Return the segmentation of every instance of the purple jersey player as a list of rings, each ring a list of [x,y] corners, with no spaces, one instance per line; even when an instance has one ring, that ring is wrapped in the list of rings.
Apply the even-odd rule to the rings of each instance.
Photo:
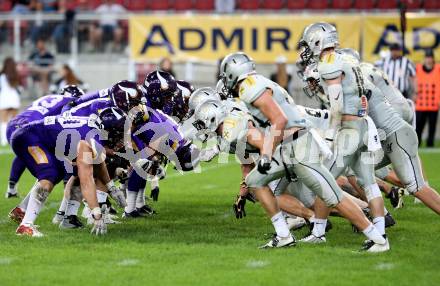
[[[43,119],[46,116],[51,116],[60,114],[63,107],[70,102],[75,99],[75,97],[63,95],[46,95],[33,102],[32,105],[27,108],[15,117],[8,123],[7,130],[7,139],[10,144],[11,137],[14,131],[31,122]],[[14,158],[11,168],[9,182],[8,190],[6,194],[6,198],[17,196],[16,184],[25,170],[25,166],[18,158]]]
[[[178,170],[189,171],[193,169],[198,163],[198,149],[184,139],[182,134],[178,130],[178,124],[171,118],[161,111],[149,108],[148,113],[149,117],[148,121],[135,127],[132,138],[134,144],[137,150],[141,150],[136,155],[129,159],[133,163],[133,158],[147,158],[151,159],[157,155],[162,156],[173,162]],[[125,208],[124,216],[133,218],[141,216],[142,211],[142,207],[136,207],[136,201],[139,190],[144,190],[146,183],[147,174],[150,170],[142,170],[143,166],[140,168],[136,164],[132,164],[135,169],[131,174],[128,181],[127,192],[127,205]],[[153,167],[154,163],[148,166]],[[130,152],[130,150],[125,151]]]
[[[105,151],[102,146],[112,149],[120,145],[124,133],[123,131],[125,119],[124,112],[116,108],[106,108],[97,115],[85,116],[49,116],[41,120],[30,123],[13,133],[11,140],[11,145],[14,152],[22,161],[32,174],[38,181],[31,190],[29,200],[24,217],[16,232],[18,235],[43,236],[33,224],[42,206],[55,185],[62,179],[65,171],[73,171],[65,169],[72,161],[76,160],[83,196],[93,211],[95,222],[94,228],[97,233],[105,233],[106,229],[97,203],[95,182],[93,177],[94,165],[101,181],[107,185],[110,181],[105,165],[105,161],[99,155],[98,149],[100,148],[101,154]]]

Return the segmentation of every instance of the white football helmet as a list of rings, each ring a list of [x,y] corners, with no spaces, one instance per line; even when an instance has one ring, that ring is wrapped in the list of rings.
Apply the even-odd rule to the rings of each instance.
[[[224,84],[224,87],[228,90],[233,90],[238,82],[243,79],[244,79],[249,75],[255,73],[255,63],[251,57],[242,52],[238,52],[227,55],[223,60],[220,67],[220,77]]]
[[[336,28],[332,25],[328,23],[324,22],[319,22],[310,25],[304,29],[302,38],[299,44],[302,49],[302,51],[300,55],[303,62],[307,64],[313,59],[318,59],[321,53],[324,49],[331,48],[337,48],[339,44],[338,34]]]
[[[203,103],[196,109],[195,114],[195,120],[194,125],[197,130],[202,131],[207,131],[213,133],[218,129],[219,125],[223,122],[226,117],[226,113],[225,108],[222,102],[213,100],[210,100]]]
[[[210,87],[203,87],[194,91],[191,95],[188,102],[189,112],[193,114],[197,107],[207,100],[210,99],[220,101],[220,97],[215,90]]]

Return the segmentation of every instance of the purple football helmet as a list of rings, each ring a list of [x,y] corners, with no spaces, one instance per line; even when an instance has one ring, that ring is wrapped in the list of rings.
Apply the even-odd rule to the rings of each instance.
[[[78,98],[85,94],[83,90],[77,86],[75,85],[67,85],[62,88],[59,90],[60,95],[70,96],[73,97]]]
[[[103,140],[104,145],[112,149],[118,146],[118,144],[122,144],[124,136],[124,131],[125,119],[126,119],[124,111],[116,107],[106,107],[99,113],[97,122],[99,129],[103,130],[107,132],[107,139]]]
[[[117,83],[111,87],[110,92],[110,97],[113,102],[113,104],[122,110],[127,113],[134,107],[142,103],[142,92],[140,88],[136,82],[124,80]]]
[[[165,114],[172,115],[174,110],[174,97],[178,95],[180,91],[177,87],[177,83],[174,77],[170,73],[162,71],[153,71],[146,76],[143,86],[146,91],[147,100],[151,105],[152,108],[162,110]]]
[[[195,90],[194,86],[190,83],[186,81],[180,80],[177,81],[177,86],[181,91],[181,93],[184,99],[187,98],[189,98],[191,95]]]

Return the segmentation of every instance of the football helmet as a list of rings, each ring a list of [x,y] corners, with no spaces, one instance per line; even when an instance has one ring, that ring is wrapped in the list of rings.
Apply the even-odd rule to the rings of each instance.
[[[118,107],[118,108],[127,113],[134,107],[142,103],[142,92],[136,82],[124,80],[117,83],[111,87],[110,92],[110,97],[113,102],[114,106]]]
[[[107,138],[102,141],[104,141],[104,145],[112,149],[116,147],[120,143],[121,143],[124,137],[124,131],[125,121],[126,117],[124,111],[116,107],[107,107],[102,110],[98,115],[96,123],[98,127],[101,131],[105,131],[107,134]]]
[[[226,89],[230,91],[233,91],[239,81],[245,79],[249,75],[255,73],[255,63],[251,57],[242,52],[237,52],[227,55],[223,60],[220,67],[220,78],[223,82]]]
[[[217,101],[210,100],[206,101],[196,108],[195,115],[194,127],[199,131],[209,131],[206,133],[215,133],[219,126],[223,122],[226,117],[226,113],[225,108],[221,101]]]
[[[177,86],[177,83],[175,79],[169,72],[159,71],[154,71],[148,74],[145,79],[142,87],[146,90],[145,95],[147,97],[147,101],[150,102],[152,108],[158,109],[163,111],[166,115],[172,115],[174,110],[174,98],[178,96],[180,91]]]
[[[82,89],[75,85],[67,85],[60,89],[59,94],[62,95],[69,96],[73,97],[78,98],[85,94],[85,93]]]
[[[312,59],[318,60],[321,53],[324,49],[331,48],[337,48],[339,44],[338,34],[336,28],[332,25],[328,23],[324,22],[319,22],[310,25],[304,29],[303,35],[299,43],[299,46],[301,50],[300,56],[302,61],[307,65],[308,65]]]
[[[201,104],[209,99],[220,101],[220,98],[217,92],[213,89],[209,87],[202,87],[193,92],[188,102],[189,112],[190,113],[192,114]]]

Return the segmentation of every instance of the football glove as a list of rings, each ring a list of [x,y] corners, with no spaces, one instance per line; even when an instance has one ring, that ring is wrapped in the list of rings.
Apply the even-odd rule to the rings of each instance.
[[[199,154],[200,161],[206,162],[210,162],[219,152],[219,150],[217,146],[213,146],[215,147],[208,149],[204,149],[200,151],[200,156]]]
[[[107,226],[104,221],[101,209],[97,207],[92,210],[92,216],[91,214],[93,221],[93,226],[91,230],[91,234],[100,235],[105,235],[107,232]]]
[[[257,169],[261,174],[267,174],[267,171],[270,170],[271,164],[271,158],[270,158],[266,155],[262,155],[259,160],[258,162]]]
[[[239,219],[240,219],[246,216],[245,208],[246,198],[239,195],[238,195],[233,205],[233,209],[235,213],[236,218]]]
[[[124,194],[121,189],[117,188],[116,186],[113,186],[109,189],[109,193],[110,195],[115,201],[118,205],[118,206],[122,208],[126,206],[127,206],[126,201]]]

